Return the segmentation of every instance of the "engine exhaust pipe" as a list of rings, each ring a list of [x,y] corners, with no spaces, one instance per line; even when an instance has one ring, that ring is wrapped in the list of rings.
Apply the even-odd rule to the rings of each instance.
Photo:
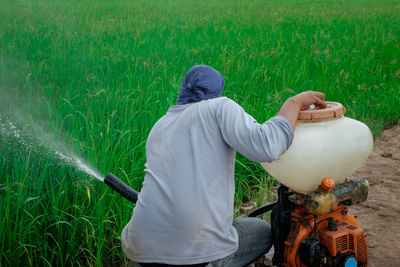
[[[136,203],[138,198],[138,192],[134,190],[126,184],[113,174],[112,173],[108,173],[104,179],[104,183],[106,184],[122,196],[128,200],[134,203]]]

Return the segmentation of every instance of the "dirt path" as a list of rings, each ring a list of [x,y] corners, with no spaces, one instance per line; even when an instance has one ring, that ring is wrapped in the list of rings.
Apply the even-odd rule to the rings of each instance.
[[[361,226],[367,234],[369,261],[369,267],[382,266],[400,266],[400,124],[384,131],[382,135],[374,141],[374,149],[367,161],[353,176],[365,178],[368,180],[370,185],[368,198],[366,202],[356,205],[350,207],[350,211],[356,215]]]

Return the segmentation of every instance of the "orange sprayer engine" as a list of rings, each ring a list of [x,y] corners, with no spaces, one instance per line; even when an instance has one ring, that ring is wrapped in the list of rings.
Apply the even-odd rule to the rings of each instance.
[[[275,251],[273,261],[275,265],[287,267],[323,266],[344,267],[367,266],[368,262],[368,256],[366,236],[356,219],[348,210],[346,206],[365,201],[368,193],[368,182],[364,179],[357,179],[335,186],[333,180],[329,178],[325,178],[318,189],[313,193],[305,195],[294,192],[283,186],[279,188],[277,201],[253,211],[249,216],[253,217],[272,209],[271,220]]]

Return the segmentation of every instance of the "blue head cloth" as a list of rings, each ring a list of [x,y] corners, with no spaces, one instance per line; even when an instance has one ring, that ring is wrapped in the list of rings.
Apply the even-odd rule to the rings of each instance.
[[[181,105],[198,102],[204,100],[215,98],[222,96],[222,92],[224,88],[225,82],[223,77],[221,73],[209,66],[205,65],[198,65],[191,68],[186,74],[182,82],[177,102],[176,105]]]

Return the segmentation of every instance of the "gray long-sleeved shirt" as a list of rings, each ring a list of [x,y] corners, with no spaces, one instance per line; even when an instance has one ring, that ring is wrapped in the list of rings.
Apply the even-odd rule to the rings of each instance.
[[[121,237],[123,249],[128,258],[136,262],[154,262],[179,265],[209,262],[229,255],[237,250],[238,242],[238,235],[232,224],[233,220],[235,151],[239,152],[252,161],[261,162],[271,162],[290,147],[293,137],[293,132],[289,122],[285,117],[277,116],[260,125],[235,102],[225,97],[220,97],[191,104],[173,106],[154,126],[149,135],[146,147],[147,162],[145,166],[145,176],[142,189],[131,219],[124,229]]]

